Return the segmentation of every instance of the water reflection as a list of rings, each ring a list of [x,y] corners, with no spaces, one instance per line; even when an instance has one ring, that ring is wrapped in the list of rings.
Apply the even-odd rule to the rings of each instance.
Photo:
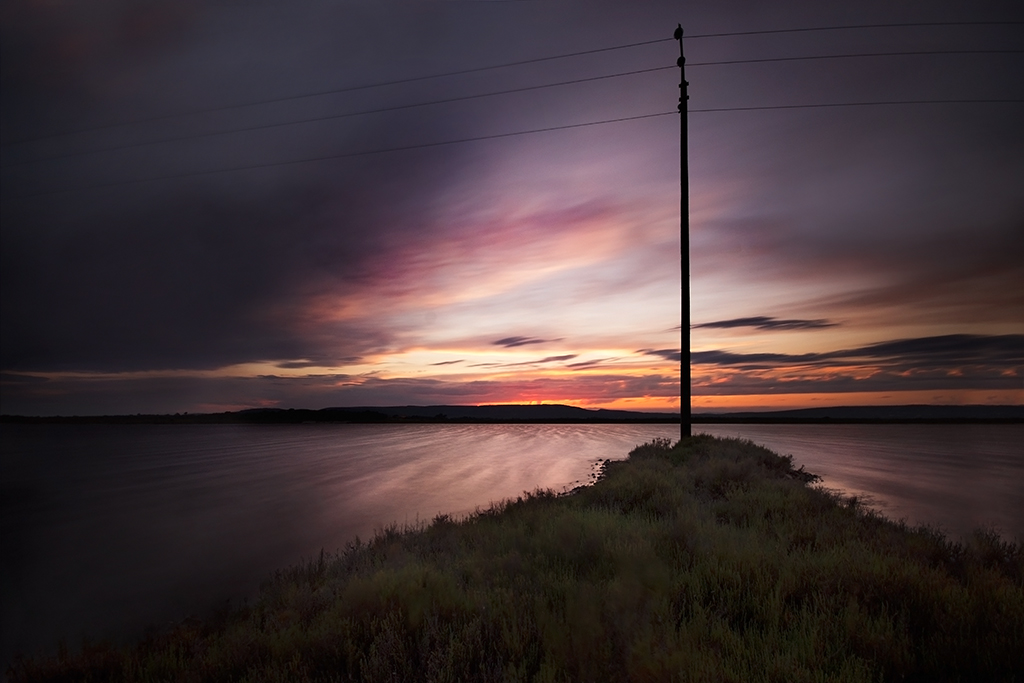
[[[784,454],[793,454],[795,461],[823,477],[825,486],[865,498],[888,517],[939,527],[952,536],[961,537],[978,527],[995,528],[1008,538],[1024,538],[1024,425],[701,425],[695,430],[720,436],[740,436]]]
[[[82,633],[95,637],[135,636],[143,626],[179,619],[191,612],[204,612],[223,598],[251,596],[267,573],[320,551],[337,549],[357,535],[365,537],[388,522],[411,523],[442,513],[462,514],[537,487],[561,489],[587,479],[596,460],[623,457],[633,446],[656,437],[678,438],[677,425],[330,425],[276,426],[200,425],[158,426],[2,426],[1,492],[0,662],[7,662],[14,650],[52,646],[61,634],[76,645]]]
[[[587,479],[596,460],[624,457],[632,447],[656,437],[677,439],[678,425],[329,425],[29,426],[3,425],[0,429],[0,540],[0,664],[17,649],[51,648],[62,634],[76,645],[82,633],[95,637],[133,637],[146,625],[164,623],[207,610],[221,600],[252,595],[267,573],[325,549],[333,550],[392,521],[412,523],[442,513],[462,514],[537,487],[561,489]],[[748,438],[794,457],[832,487],[872,498],[889,516],[939,525],[958,535],[977,525],[993,525],[1024,539],[1024,426],[909,425],[702,425],[697,431]]]

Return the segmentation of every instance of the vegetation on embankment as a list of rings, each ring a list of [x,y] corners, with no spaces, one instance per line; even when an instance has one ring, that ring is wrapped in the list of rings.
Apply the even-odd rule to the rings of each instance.
[[[672,448],[664,441],[635,448],[627,461],[607,463],[598,483],[563,496],[539,491],[458,521],[441,516],[422,529],[386,528],[372,540],[272,576],[252,604],[204,622],[190,622],[126,648],[95,646],[75,655],[22,663],[8,673],[13,680],[248,681],[879,681],[1023,680],[1024,653],[1024,547],[981,532],[965,543],[952,543],[937,532],[893,523],[810,484],[814,477],[792,467],[791,460],[746,442],[697,436]]]

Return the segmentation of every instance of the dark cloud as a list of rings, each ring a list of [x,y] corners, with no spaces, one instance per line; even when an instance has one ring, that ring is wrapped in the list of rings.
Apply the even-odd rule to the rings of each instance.
[[[748,369],[807,364],[828,365],[845,362],[884,362],[912,369],[921,369],[927,367],[951,367],[976,364],[1002,368],[1014,368],[1024,365],[1024,335],[948,335],[882,342],[861,347],[822,353],[794,354],[764,353],[738,353],[716,350],[691,353],[691,363],[730,366],[740,366]]]
[[[736,280],[768,291],[780,284],[801,286],[807,293],[803,309],[827,311],[829,317],[858,316],[884,308],[902,308],[905,321],[933,323],[954,320],[976,323],[1020,322],[1015,312],[1024,307],[1024,262],[1015,256],[1024,250],[1024,204],[1017,189],[1024,175],[1024,132],[1009,127],[1009,111],[977,108],[970,112],[952,111],[944,119],[931,112],[871,113],[863,125],[841,117],[828,118],[829,132],[805,131],[807,144],[765,162],[760,174],[791,178],[778,186],[751,177],[734,209],[723,211],[713,222],[697,227],[709,231],[694,240],[693,267],[696,281],[729,270]],[[984,128],[1003,132],[967,143],[949,133],[952,118],[965,130]],[[735,169],[722,170],[721,182],[736,184]],[[871,146],[856,150],[857,140],[876,139]],[[813,144],[820,136],[846,142]],[[858,202],[864,196],[874,197],[872,203]]]
[[[1016,256],[1024,250],[1024,215],[994,225],[980,225],[906,244],[891,242],[884,254],[864,254],[862,261],[876,272],[886,273],[885,282],[839,295],[824,296],[817,302],[826,307],[863,312],[894,306],[906,306],[905,320],[954,320],[976,323],[1020,323],[1019,311],[1024,310],[1024,261]],[[832,255],[834,266],[845,269],[851,266],[837,263]]]
[[[681,361],[681,352],[677,349],[663,349],[659,350],[645,349],[639,349],[636,353],[652,356],[660,357],[666,360],[675,361]]]
[[[44,96],[50,94],[65,96],[71,91],[93,99],[113,85],[89,77],[101,63],[144,61],[160,51],[181,41],[201,18],[197,3],[187,0],[180,2],[161,1],[138,3],[122,0],[101,0],[84,5],[73,4],[57,5],[16,0],[6,0],[3,4],[0,25],[0,70],[5,96],[23,97],[30,94]]]
[[[695,295],[711,297],[724,272],[731,287],[801,290],[801,317],[851,320],[883,309],[899,311],[903,321],[1019,324],[1024,288],[1024,261],[1016,256],[1024,249],[1024,201],[1019,190],[1024,174],[1024,130],[1013,121],[1020,118],[1019,106],[937,106],[837,109],[831,113],[804,111],[797,116],[710,114],[692,116],[691,178],[711,195],[725,193],[720,205],[694,221],[691,258]],[[1023,97],[1024,85],[1010,74],[1019,69],[1019,59],[961,60],[953,69],[947,57],[935,60],[906,58],[852,61],[840,80],[825,80],[836,64],[824,61],[791,71],[789,80],[766,78],[770,70],[759,67],[694,69],[690,92],[723,94],[722,106],[740,104],[741,97],[773,102],[854,101],[919,99]],[[762,49],[804,49],[813,44],[815,53],[856,52],[856,41],[871,41],[902,52],[919,39],[947,49],[1005,49],[1020,36],[1007,26],[990,30],[909,31],[903,34],[836,32],[808,40],[788,38],[761,43]],[[985,8],[1004,19],[1021,17],[1020,8],[996,2]],[[715,88],[714,79],[725,75],[749,87],[729,92]],[[797,145],[776,145],[771,138],[799,140]],[[942,2],[931,9],[945,12]]]
[[[365,269],[375,255],[373,239],[336,239],[338,223],[328,218],[339,210],[338,201],[348,203],[347,222],[356,236],[363,232],[355,226],[375,223],[372,208],[355,199],[330,199],[315,191],[286,192],[259,202],[184,195],[146,211],[58,225],[41,225],[31,233],[24,222],[2,235],[2,355],[6,369],[61,370],[121,370],[212,367],[262,359],[312,358],[332,362],[380,349],[389,342],[383,329],[335,328],[331,339],[319,340],[299,327],[303,298],[341,278],[342,286],[356,288],[375,275]]]
[[[796,319],[781,319],[764,316],[755,316],[690,325],[692,329],[708,328],[721,329],[744,328],[746,327],[769,331],[780,330],[817,329],[837,326],[839,324],[823,319],[806,320]]]
[[[565,367],[572,369],[588,369],[603,365],[606,365],[614,362],[618,360],[618,358],[603,358],[601,359],[597,359],[569,364]]]
[[[495,364],[494,367],[508,367],[527,366],[544,364],[562,362],[576,358],[579,354],[568,354],[564,355],[551,356],[535,360],[503,364]]]
[[[101,3],[77,18],[33,3],[5,3],[3,128],[4,142],[0,248],[0,360],[4,369],[104,371],[214,367],[263,360],[333,364],[394,347],[392,332],[371,320],[311,323],[309,310],[316,302],[368,290],[403,278],[393,270],[395,247],[438,240],[428,215],[431,203],[465,168],[462,149],[448,148],[330,163],[284,165],[241,173],[200,175],[153,183],[132,183],[139,179],[397,145],[415,139],[442,139],[467,132],[460,115],[429,108],[412,116],[357,117],[323,126],[293,126],[44,161],[37,160],[156,139],[270,123],[342,109],[365,108],[422,95],[390,91],[353,94],[345,102],[311,98],[277,105],[236,109],[13,144],[58,132],[155,117],[384,78],[356,57],[371,44],[366,31],[391,11],[363,13],[305,3],[290,13],[267,7],[223,10],[229,16],[244,14],[243,24],[221,24],[221,13],[163,1],[139,10],[131,3]],[[395,33],[416,34],[409,15],[392,27]],[[82,45],[83,55],[62,56],[63,45]],[[409,45],[389,56],[401,65]],[[91,191],[53,191],[113,183]],[[445,28],[430,39],[444,40]],[[440,82],[434,95],[450,87]]]
[[[1024,390],[1024,335],[945,335],[932,337],[897,340],[824,353],[792,354],[765,353],[743,354],[719,350],[692,353],[691,357],[697,371],[695,376],[704,376],[702,365],[738,371],[717,376],[711,381],[697,380],[698,393],[714,394],[896,391],[921,390],[946,391],[960,389],[983,390]]]
[[[792,365],[825,360],[825,354],[791,354],[769,353],[748,354],[731,352],[722,350],[709,350],[711,351],[691,352],[691,363],[727,366],[741,366],[745,369],[756,369],[770,367],[777,365]]]
[[[1017,334],[997,335],[972,335],[960,334],[898,340],[873,344],[846,352],[835,352],[837,357],[892,359],[904,359],[909,362],[916,362],[938,365],[951,365],[976,363],[997,366],[1011,367],[1024,364],[1024,335]]]
[[[339,364],[352,364],[360,362],[363,358],[356,356],[344,357],[333,358],[329,360],[299,360],[276,363],[275,366],[284,369],[298,369],[314,367],[321,367],[326,365]]]
[[[566,354],[564,355],[550,356],[534,362],[541,363],[559,362],[563,361],[570,360],[577,357],[578,354]]]
[[[558,341],[556,340],[549,340],[529,337],[517,336],[503,338],[492,342],[493,345],[502,346],[510,348],[527,345],[548,343],[550,341]]]
[[[443,366],[456,364],[463,363],[465,360],[459,359],[460,360],[455,360],[439,362],[430,364],[432,366]]]
[[[186,156],[201,168],[237,164],[252,156],[294,158],[286,147],[311,148],[322,154],[350,146],[353,135],[364,145],[384,144],[409,133],[408,124],[376,120],[352,123],[329,134],[310,137],[310,131],[282,131],[253,145],[227,140],[153,148],[4,169],[0,285],[3,314],[0,354],[5,369],[108,371],[177,368],[206,368],[267,359],[312,358],[329,364],[390,347],[390,333],[381,327],[356,323],[313,329],[301,318],[310,301],[319,296],[360,291],[392,278],[386,246],[431,238],[416,210],[448,183],[458,151],[446,150],[405,156],[399,164],[379,157],[324,167],[285,167],[243,177],[207,177],[26,198],[18,190],[70,186],[93,179],[117,181],[175,171]],[[415,119],[417,134],[444,137],[447,124],[427,112]],[[173,61],[192,46],[174,45],[164,56]],[[111,107],[118,99],[112,96],[84,109],[88,111]],[[35,123],[18,119],[16,127],[31,138]],[[5,116],[17,118],[4,93]],[[43,96],[27,93],[21,99],[37,101]],[[5,161],[22,149],[4,150]],[[281,84],[265,83],[270,93]]]
[[[963,401],[963,397],[955,395],[959,391],[983,392],[988,391],[994,392],[982,401],[977,393],[972,394],[971,402],[1000,403],[1018,403],[1017,393],[1007,397],[1007,392],[1024,392],[1024,382],[1020,378],[1008,377],[1002,373],[972,368],[952,378],[947,372],[924,371],[909,373],[883,370],[868,376],[860,376],[839,370],[824,377],[799,375],[789,376],[761,376],[750,374],[717,378],[711,383],[695,375],[692,391],[693,395],[796,394],[821,394],[867,392],[881,395],[888,394],[885,398],[890,400],[902,392],[917,391],[933,392],[937,400],[955,404]]]

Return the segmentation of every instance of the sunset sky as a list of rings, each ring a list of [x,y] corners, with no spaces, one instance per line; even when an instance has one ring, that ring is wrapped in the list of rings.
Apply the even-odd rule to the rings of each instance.
[[[516,403],[538,402],[636,410],[679,411],[680,324],[678,53],[672,31],[682,22],[688,64],[693,411],[883,404],[1021,404],[1024,400],[1024,11],[1019,2],[624,2],[534,0],[261,2],[2,0],[2,184],[0,188],[0,398],[4,415],[206,412],[247,408]],[[989,100],[955,103],[716,111],[710,109],[914,100]],[[799,28],[936,22],[1003,22],[711,36]],[[628,121],[504,137],[507,133],[642,116]],[[644,45],[540,61],[529,60],[633,44]]]

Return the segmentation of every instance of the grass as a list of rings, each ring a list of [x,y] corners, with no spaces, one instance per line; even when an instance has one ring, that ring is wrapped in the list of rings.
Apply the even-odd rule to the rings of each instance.
[[[457,521],[442,515],[420,528],[386,527],[366,544],[357,540],[337,555],[325,555],[271,576],[253,604],[194,621],[128,646],[94,645],[50,659],[18,662],[7,674],[12,681],[809,681],[1024,681],[1024,547],[983,531],[958,544],[935,531],[894,523],[813,484],[815,477],[792,467],[792,461],[748,442],[697,436],[675,445],[659,440],[635,448],[626,461],[607,463],[597,483],[562,496],[539,490]]]

